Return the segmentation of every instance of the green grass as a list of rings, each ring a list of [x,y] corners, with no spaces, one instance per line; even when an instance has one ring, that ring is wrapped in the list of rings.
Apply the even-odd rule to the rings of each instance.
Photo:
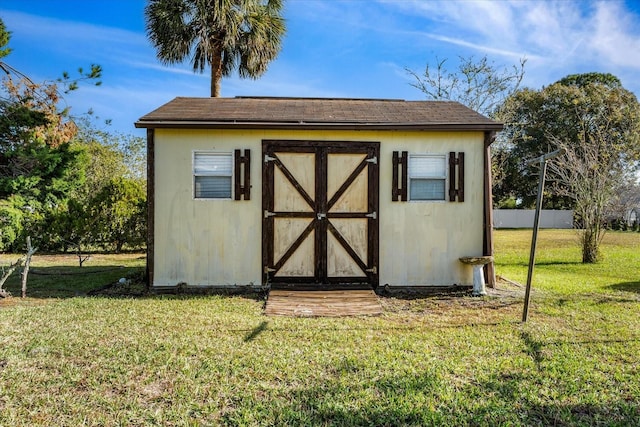
[[[615,290],[626,290],[640,292],[640,233],[626,232],[607,232],[601,245],[602,261],[596,264],[585,265],[581,263],[582,255],[576,230],[540,230],[538,236],[533,282],[534,286],[560,294],[570,294],[600,293]],[[532,232],[531,230],[499,230],[496,234],[496,266],[498,273],[521,283],[526,283]]]
[[[520,288],[482,298],[441,296],[421,299],[384,299],[385,315],[371,318],[314,319],[268,318],[262,315],[263,301],[257,297],[179,296],[116,298],[100,296],[67,298],[70,284],[57,294],[55,282],[47,285],[54,298],[45,298],[45,292],[23,300],[16,298],[0,301],[0,426],[55,425],[422,425],[581,425],[626,426],[640,425],[640,301],[639,234],[609,233],[603,247],[604,261],[596,266],[582,266],[572,232],[541,231],[529,322],[519,323],[522,309]],[[525,283],[531,231],[501,231],[496,232],[497,274]],[[140,261],[114,258],[106,263],[140,268]],[[102,284],[86,285],[87,277],[76,280],[83,293]]]

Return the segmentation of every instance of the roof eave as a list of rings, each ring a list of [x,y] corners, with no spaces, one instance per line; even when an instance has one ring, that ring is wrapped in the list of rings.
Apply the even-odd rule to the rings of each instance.
[[[265,129],[288,130],[298,129],[307,130],[394,130],[421,131],[426,130],[435,131],[499,131],[503,129],[502,123],[474,123],[470,124],[450,123],[388,123],[318,122],[314,123],[304,122],[234,122],[167,120],[140,120],[134,123],[136,128],[159,129],[165,128],[186,129]]]

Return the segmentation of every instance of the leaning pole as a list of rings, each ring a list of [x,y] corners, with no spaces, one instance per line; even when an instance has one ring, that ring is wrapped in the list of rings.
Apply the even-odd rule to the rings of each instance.
[[[530,298],[531,285],[535,261],[535,255],[539,225],[539,220],[542,203],[547,164],[548,160],[555,158],[565,153],[566,150],[560,149],[561,150],[556,150],[529,161],[527,164],[532,165],[538,163],[540,167],[540,174],[533,228],[533,233],[529,261],[525,295],[523,312],[522,317],[522,322],[527,322]]]

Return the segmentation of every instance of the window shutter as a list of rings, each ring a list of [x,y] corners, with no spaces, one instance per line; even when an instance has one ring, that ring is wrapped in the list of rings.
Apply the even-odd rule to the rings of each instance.
[[[234,179],[234,195],[235,200],[250,200],[250,150],[245,149],[243,154],[241,156],[241,150],[236,149],[234,153],[235,172]]]
[[[458,155],[458,189],[457,187],[458,195],[458,202],[464,202],[464,152],[459,152]]]
[[[408,199],[407,193],[408,181],[408,151],[399,152],[394,150],[393,155],[393,165],[392,188],[392,201],[407,201]]]
[[[460,202],[464,202],[464,152],[459,152],[456,157],[456,152],[449,152],[449,199],[452,203],[456,201]]]

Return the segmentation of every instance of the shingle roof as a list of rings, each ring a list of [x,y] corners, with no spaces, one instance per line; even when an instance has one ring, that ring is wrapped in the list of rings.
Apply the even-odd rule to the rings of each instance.
[[[456,102],[444,101],[414,101],[371,99],[272,98],[266,97],[208,98],[196,98],[178,97],[140,118],[134,125],[140,128],[234,128],[243,129],[260,128],[283,129],[364,129],[418,130],[422,129],[437,130],[500,130],[503,126]]]

